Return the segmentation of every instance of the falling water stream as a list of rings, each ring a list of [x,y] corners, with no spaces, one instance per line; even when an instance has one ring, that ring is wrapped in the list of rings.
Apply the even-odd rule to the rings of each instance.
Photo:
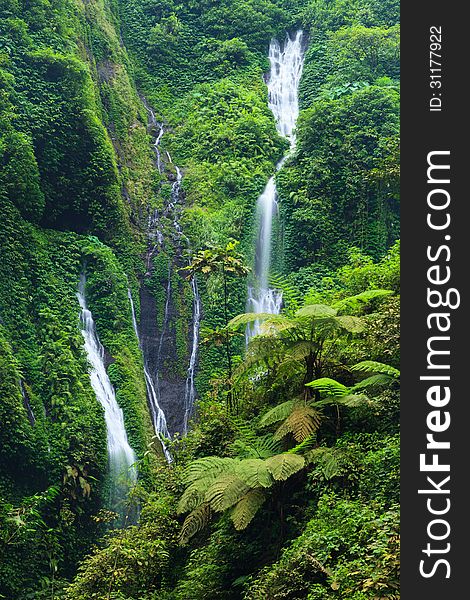
[[[304,51],[303,31],[299,31],[292,37],[287,35],[283,46],[275,39],[271,41],[269,52],[271,68],[267,79],[269,106],[275,118],[278,132],[290,142],[290,152],[295,148],[295,141],[294,129],[299,112],[298,89],[303,67]],[[277,212],[277,191],[274,175],[269,180],[257,203],[257,220],[258,226],[254,267],[254,277],[248,288],[247,312],[279,314],[282,302],[282,293],[269,287],[269,275],[271,260],[273,222]],[[260,334],[260,322],[257,321],[247,328],[246,335],[247,343],[251,337]],[[278,163],[276,170],[280,169],[286,157]]]
[[[110,508],[123,515],[123,503],[131,486],[137,480],[136,456],[129,444],[125,427],[123,413],[117,402],[115,392],[106,371],[104,359],[104,349],[98,337],[92,314],[87,307],[85,295],[86,278],[82,273],[80,280],[77,296],[81,309],[80,319],[84,341],[84,347],[90,367],[90,380],[97,399],[103,408],[107,432],[107,441],[110,487]]]
[[[157,122],[155,114],[144,98],[142,99],[149,116],[149,125],[155,136],[153,144],[156,160],[156,165],[160,173],[164,172],[165,163],[173,167],[176,175],[172,183],[170,200],[160,214],[156,209],[149,215],[148,232],[151,246],[147,254],[147,271],[150,272],[152,257],[160,251],[168,241],[165,237],[161,226],[160,217],[164,216],[170,219],[173,225],[173,233],[170,243],[177,249],[177,255],[181,256],[182,243],[189,247],[189,240],[184,234],[180,221],[181,206],[181,187],[183,176],[181,169],[173,163],[170,153],[166,151],[166,162],[162,160],[160,145],[164,131],[164,125]],[[170,262],[169,267],[166,295],[165,309],[156,355],[156,368],[154,373],[150,374],[148,369],[145,349],[140,342],[139,335],[132,298],[129,291],[129,299],[131,304],[134,327],[144,358],[146,383],[155,431],[161,441],[166,458],[170,462],[172,457],[165,446],[162,438],[171,438],[165,414],[162,408],[161,386],[159,369],[162,364],[164,339],[167,332],[170,317],[172,288],[171,284],[172,266]],[[192,323],[191,334],[191,347],[185,383],[184,402],[178,409],[183,412],[182,421],[183,434],[187,434],[188,422],[192,414],[196,397],[195,378],[198,354],[199,332],[202,309],[196,278],[192,278],[190,284],[193,297]]]
[[[195,379],[195,375],[197,363],[197,359],[201,313],[201,302],[198,289],[197,281],[194,276],[191,280],[191,287],[193,295],[193,310],[192,333],[192,346],[187,374],[185,389],[185,398],[183,432],[185,435],[187,433],[189,420],[192,415],[196,397]]]
[[[150,374],[144,356],[144,373],[149,404],[153,426],[162,446],[165,457],[168,463],[172,463],[172,457],[165,444],[165,439],[170,439],[170,434],[168,430],[165,414],[160,405],[159,398],[159,393],[158,386],[154,385],[152,378]],[[139,347],[142,352],[142,347],[136,317],[134,303],[130,289],[128,289],[128,296],[131,309],[132,319],[135,334],[139,344]]]

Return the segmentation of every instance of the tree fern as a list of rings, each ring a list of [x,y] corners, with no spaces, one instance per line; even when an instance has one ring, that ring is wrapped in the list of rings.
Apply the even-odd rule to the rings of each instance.
[[[178,514],[180,514],[191,511],[195,509],[199,506],[204,503],[205,496],[206,486],[201,486],[196,482],[187,487],[184,492],[179,501],[177,509]]]
[[[192,537],[207,526],[211,519],[212,511],[208,503],[204,503],[191,512],[186,518],[183,524],[179,537],[179,541],[180,545],[186,545]]]
[[[347,315],[342,316],[337,316],[335,319],[336,323],[340,325],[342,328],[351,333],[359,333],[363,332],[365,328],[365,324],[363,320],[359,317]]]
[[[258,436],[255,441],[248,443],[240,439],[235,440],[232,446],[232,448],[237,457],[243,459],[254,459],[258,458],[263,459],[271,456],[280,452],[280,443],[278,440],[274,440],[272,435],[268,435]]]
[[[231,507],[239,501],[250,489],[249,485],[233,473],[221,474],[211,485],[206,492],[205,501],[210,504],[211,509],[217,512],[221,512]]]
[[[231,519],[235,527],[239,531],[245,529],[250,523],[265,500],[265,496],[260,489],[252,489],[235,505],[231,514]]]
[[[363,361],[351,367],[351,371],[363,372],[373,374],[382,374],[387,375],[395,379],[399,379],[400,375],[400,371],[397,369],[389,365],[375,361],[367,360],[369,361]]]
[[[313,434],[289,450],[288,451],[289,454],[304,454],[317,446],[317,435]]]
[[[305,460],[302,456],[295,454],[284,453],[272,457],[266,460],[267,468],[275,480],[280,481],[286,480],[291,476],[301,470],[305,465]]]
[[[312,305],[307,305],[298,310],[295,314],[296,317],[306,317],[313,318],[311,317],[320,318],[327,318],[336,316],[337,310],[328,305],[318,304],[310,304]]]
[[[349,388],[333,379],[325,377],[326,378],[319,378],[305,385],[321,393],[325,393],[330,396],[339,397],[343,396],[349,392]]]
[[[296,405],[289,416],[284,421],[276,431],[273,438],[280,440],[289,434],[291,434],[297,442],[300,442],[311,436],[319,427],[321,420],[321,414],[318,409],[308,405]]]
[[[184,475],[184,481],[186,484],[190,484],[204,478],[211,480],[216,479],[219,474],[229,469],[233,465],[234,459],[228,458],[222,458],[211,456],[207,457],[201,458],[191,462],[187,468]]]
[[[377,374],[366,378],[354,385],[350,390],[354,392],[359,390],[378,388],[382,387],[389,384],[392,379],[389,375],[381,374]]]
[[[240,462],[235,471],[250,488],[267,488],[271,487],[273,483],[273,479],[269,471],[265,460],[257,459],[247,459]]]
[[[289,400],[278,405],[266,412],[260,420],[260,426],[265,427],[269,426],[287,418],[291,413],[296,403],[296,400]]]

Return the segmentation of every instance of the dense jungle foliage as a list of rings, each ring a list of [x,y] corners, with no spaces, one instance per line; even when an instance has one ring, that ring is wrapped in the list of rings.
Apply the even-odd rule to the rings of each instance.
[[[0,0],[0,598],[88,600],[367,600],[399,598],[399,2],[395,0]],[[270,286],[283,291],[282,314],[265,316],[262,332],[245,348],[244,328],[256,318],[245,312],[247,275],[253,263],[256,201],[289,145],[277,132],[263,76],[269,69],[268,48],[271,39],[301,28],[308,34],[295,151],[276,174],[280,209]],[[137,319],[142,324],[150,297],[154,305],[153,325],[160,333],[169,306],[170,324],[162,376],[183,383],[191,351],[191,275],[196,276],[203,304],[196,383],[198,398],[189,432],[167,442],[174,459],[168,466],[154,432],[148,407],[143,357],[134,329],[128,294],[134,299]],[[128,504],[140,504],[138,521],[118,528],[107,504],[108,489],[106,428],[102,409],[92,389],[79,324],[78,281],[87,272],[86,294],[105,353],[106,365],[140,474]],[[170,206],[177,173],[181,169],[183,206],[178,207],[185,243],[176,239]],[[151,244],[154,215],[165,244]],[[154,146],[159,124],[164,126],[157,163]]]

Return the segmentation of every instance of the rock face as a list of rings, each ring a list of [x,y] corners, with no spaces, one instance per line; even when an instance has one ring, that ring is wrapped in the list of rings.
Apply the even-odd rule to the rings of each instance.
[[[140,318],[139,329],[143,353],[146,358],[147,367],[158,395],[159,404],[164,411],[169,431],[171,435],[184,432],[184,417],[185,409],[184,404],[186,381],[185,377],[179,375],[176,367],[178,359],[176,344],[176,333],[175,324],[177,316],[173,300],[171,286],[167,280],[165,314],[158,319],[156,300],[146,286],[142,284],[140,288]],[[161,321],[161,328],[157,323]]]

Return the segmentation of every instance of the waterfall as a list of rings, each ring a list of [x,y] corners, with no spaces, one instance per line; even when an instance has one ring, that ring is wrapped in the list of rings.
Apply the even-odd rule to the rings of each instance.
[[[157,168],[160,174],[162,173],[162,165],[160,149],[160,143],[164,133],[164,127],[162,123],[158,123],[154,112],[147,102],[145,98],[141,96],[141,99],[149,117],[149,124],[151,128],[158,131],[153,144],[154,151],[156,156],[156,160]]]
[[[274,115],[278,132],[290,142],[290,152],[295,148],[294,128],[299,112],[298,89],[303,67],[303,31],[298,31],[293,38],[288,34],[282,47],[277,39],[272,40],[269,48],[270,72],[267,79],[269,107]],[[281,292],[269,288],[269,273],[271,261],[272,235],[273,222],[278,210],[276,182],[274,175],[269,180],[257,203],[257,220],[258,226],[254,267],[254,277],[248,288],[247,312],[278,314],[281,308],[282,300]],[[246,340],[260,333],[260,324],[258,320],[246,329]],[[277,164],[276,170],[280,169],[286,157]]]
[[[26,410],[28,417],[29,423],[30,421],[31,426],[34,426],[36,422],[36,418],[32,409],[28,395],[25,388],[24,383],[22,379],[20,379],[19,384],[23,401],[23,404]]]
[[[200,324],[201,316],[201,303],[196,278],[194,277],[190,281],[193,298],[192,333],[192,340],[190,357],[185,386],[184,410],[183,425],[183,434],[187,434],[188,424],[189,420],[192,414],[196,397],[195,378],[197,363]],[[173,214],[173,225],[176,233],[176,237],[179,242],[183,237],[185,241],[189,246],[189,241],[184,234],[178,219],[178,210],[181,191],[182,173],[180,169],[175,164],[176,178],[172,186],[171,200],[169,206]],[[173,164],[171,156],[167,151],[167,156],[170,163]]]
[[[107,374],[104,361],[104,349],[98,337],[92,314],[87,308],[85,294],[86,278],[82,273],[77,296],[81,309],[80,319],[84,341],[84,347],[90,367],[90,380],[97,399],[103,407],[107,432],[107,441],[110,482],[110,507],[117,512],[122,513],[122,502],[125,498],[131,486],[137,480],[136,457],[128,441],[124,423],[123,413],[116,400],[115,392]]]
[[[162,443],[166,458],[170,463],[172,459],[165,446],[162,438],[170,438],[169,427],[187,433],[188,422],[191,417],[196,396],[195,381],[198,354],[199,332],[202,310],[196,279],[194,277],[190,282],[193,299],[191,340],[191,347],[183,394],[183,390],[176,389],[179,383],[169,380],[160,371],[161,364],[167,357],[165,353],[169,340],[164,338],[168,329],[172,311],[171,295],[172,291],[172,261],[168,267],[168,281],[166,293],[165,311],[155,359],[156,366],[153,379],[148,370],[147,358],[148,351],[140,342],[132,298],[129,291],[129,300],[131,304],[134,327],[139,344],[144,356],[145,374],[150,407],[155,430]],[[175,165],[169,152],[165,151],[162,156],[160,149],[161,140],[165,132],[163,124],[157,123],[155,114],[144,98],[141,98],[149,116],[149,128],[154,134],[153,144],[158,169],[161,174],[169,164],[174,168],[175,177],[171,179],[171,196],[160,213],[156,210],[150,215],[148,223],[149,249],[147,253],[147,274],[151,273],[153,256],[167,245],[173,246],[174,264],[179,268],[183,260],[183,247],[190,248],[189,241],[183,231],[180,221],[182,206],[181,202],[183,173],[179,167]],[[159,222],[162,216],[171,220],[173,227],[173,234],[164,236]],[[181,399],[177,407],[172,400],[172,394]]]
[[[165,414],[160,405],[158,389],[154,384],[146,363],[144,358],[144,375],[146,386],[149,406],[154,430],[161,444],[166,459],[168,463],[172,463],[172,457],[166,446],[163,438],[170,439],[170,434],[168,430]],[[130,289],[128,289],[128,296],[131,309],[132,319],[135,334],[139,344],[139,347],[142,352],[142,347],[136,317],[134,303]]]
[[[183,433],[187,434],[188,422],[192,414],[193,409],[196,397],[195,378],[195,374],[197,363],[197,357],[199,338],[199,334],[201,315],[201,304],[196,277],[191,278],[191,287],[193,295],[193,313],[192,336],[192,346],[189,365],[187,372],[185,391],[185,402],[184,425]]]

